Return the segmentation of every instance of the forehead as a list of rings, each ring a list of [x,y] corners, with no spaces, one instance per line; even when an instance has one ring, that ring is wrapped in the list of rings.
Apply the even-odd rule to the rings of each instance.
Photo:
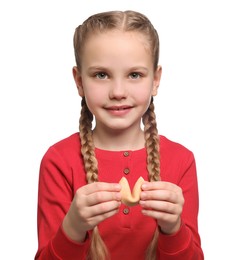
[[[151,58],[152,54],[149,42],[145,36],[139,32],[129,31],[125,32],[118,30],[110,30],[103,32],[99,32],[92,34],[86,39],[84,47],[82,51],[82,59],[95,56],[113,57],[123,55],[127,58],[130,56],[138,56],[144,59],[148,57]]]

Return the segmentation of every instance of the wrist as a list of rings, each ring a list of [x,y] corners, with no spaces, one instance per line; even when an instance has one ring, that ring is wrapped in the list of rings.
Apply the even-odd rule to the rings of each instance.
[[[180,217],[174,226],[167,225],[169,226],[161,225],[158,224],[158,228],[160,232],[166,235],[172,235],[178,232],[181,226],[181,219]]]
[[[77,242],[81,243],[85,241],[87,236],[87,232],[82,232],[76,229],[71,223],[71,222],[68,217],[68,214],[67,214],[64,219],[62,225],[62,227],[63,231],[68,238],[76,242]]]

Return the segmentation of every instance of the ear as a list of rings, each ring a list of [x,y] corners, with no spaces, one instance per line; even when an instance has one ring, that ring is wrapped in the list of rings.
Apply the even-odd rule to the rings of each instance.
[[[82,97],[84,96],[84,92],[82,82],[82,78],[79,70],[77,66],[74,66],[72,70],[73,75],[78,91],[79,95]]]
[[[160,66],[159,65],[154,73],[153,87],[152,92],[152,96],[156,96],[158,91],[158,88],[160,83],[162,72],[162,67]]]

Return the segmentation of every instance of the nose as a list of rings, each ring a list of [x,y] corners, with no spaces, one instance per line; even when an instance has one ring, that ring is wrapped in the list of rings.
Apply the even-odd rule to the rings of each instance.
[[[119,100],[124,99],[127,97],[127,91],[126,84],[123,80],[119,79],[115,79],[117,80],[113,80],[111,85],[109,95],[110,99],[115,99]]]

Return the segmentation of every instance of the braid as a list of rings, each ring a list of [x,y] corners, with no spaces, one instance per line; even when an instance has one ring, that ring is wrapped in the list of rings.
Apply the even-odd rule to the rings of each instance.
[[[157,128],[156,118],[154,110],[153,96],[152,98],[149,107],[143,116],[144,132],[146,142],[145,142],[147,153],[147,167],[149,174],[149,180],[152,181],[156,181],[160,180],[160,165],[159,142],[159,138]],[[156,228],[156,229],[151,242],[147,250],[146,257],[147,260],[152,260],[156,259],[156,251],[159,232],[158,228]]]
[[[79,122],[79,131],[81,142],[81,152],[83,157],[86,174],[87,183],[98,182],[98,163],[95,154],[94,149],[95,149],[92,136],[92,126],[93,116],[88,108],[84,96],[81,103],[82,107],[81,112],[81,116]],[[106,247],[99,233],[98,227],[95,226],[92,233],[91,243],[89,253],[87,259],[104,260],[108,259],[108,252]]]
[[[82,105],[80,121],[79,122],[79,128],[81,143],[81,151],[84,161],[87,182],[90,183],[98,181],[98,165],[97,160],[95,156],[93,139],[92,138],[92,126],[93,116],[91,112],[90,112],[88,108],[84,97],[83,96],[81,105]]]
[[[154,109],[153,97],[152,97],[150,105],[148,109],[143,116],[144,131],[146,143],[147,155],[147,166],[149,174],[149,177],[150,181],[156,181],[160,180],[160,164],[159,143],[159,138],[157,128],[156,118],[155,114]]]
[[[105,260],[109,259],[109,256],[108,251],[99,233],[98,227],[96,226],[93,230],[92,235],[90,247],[88,257],[87,255],[87,260]]]

